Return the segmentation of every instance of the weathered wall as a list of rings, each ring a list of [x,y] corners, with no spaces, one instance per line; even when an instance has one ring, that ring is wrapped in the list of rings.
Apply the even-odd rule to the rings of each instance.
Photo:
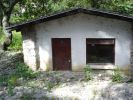
[[[129,71],[130,69],[129,73],[130,71],[129,75],[130,75],[132,79],[133,77],[133,38],[131,42],[131,48],[130,46],[131,51],[130,49],[131,57],[130,59],[131,65],[128,69]],[[132,25],[132,32],[133,30],[133,23]],[[133,32],[132,33],[133,35]]]
[[[72,70],[82,70],[83,68],[86,64],[86,38],[114,38],[116,39],[115,50],[115,65],[117,65],[123,68],[129,66],[130,66],[130,48],[132,37],[131,23],[124,21],[108,18],[101,17],[92,15],[82,14],[77,14],[75,15],[74,15],[50,21],[36,25],[37,39],[37,44],[39,48],[40,60],[40,68],[44,70],[52,70],[52,53],[51,38],[71,38],[71,43],[72,63]],[[109,66],[95,66],[98,68],[109,69],[113,67],[112,65],[107,65]]]
[[[37,64],[37,51],[36,47],[37,49],[36,44],[36,32],[33,26],[29,26],[31,27],[26,27],[26,28],[22,30],[23,44],[23,48],[24,60],[25,64],[27,64],[32,70],[36,70],[38,65]]]

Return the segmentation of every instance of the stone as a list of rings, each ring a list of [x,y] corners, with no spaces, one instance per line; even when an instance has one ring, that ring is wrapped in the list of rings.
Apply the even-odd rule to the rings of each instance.
[[[14,53],[7,52],[4,52],[0,53],[0,75],[7,75],[15,72],[15,66],[16,62],[20,62],[23,61],[23,54],[20,52],[14,52],[16,53],[12,52]]]

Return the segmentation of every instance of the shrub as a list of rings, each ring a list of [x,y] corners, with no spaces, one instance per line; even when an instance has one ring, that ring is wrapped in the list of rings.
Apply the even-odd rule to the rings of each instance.
[[[32,71],[29,67],[28,69],[28,66],[23,63],[18,63],[16,66],[16,73],[15,73],[17,76],[25,78],[25,79],[34,78],[37,76],[37,73]]]
[[[21,100],[33,100],[34,99],[32,94],[28,94],[24,93],[21,98]]]
[[[122,77],[121,73],[120,68],[117,67],[117,68],[113,70],[113,74],[112,79],[113,82],[121,82],[122,81]]]
[[[4,44],[3,43],[5,39],[5,36],[3,32],[2,27],[0,27],[0,44]]]
[[[85,78],[87,81],[92,79],[92,74],[91,76],[92,68],[91,70],[90,65],[86,65],[84,69],[85,77]]]
[[[22,37],[21,32],[19,32],[13,31],[12,43],[11,44],[8,48],[10,50],[17,51],[22,49]],[[0,44],[3,44],[6,37],[4,33],[3,32],[2,27],[0,27]]]
[[[21,32],[19,32],[13,31],[12,43],[11,44],[8,48],[8,49],[13,51],[17,51],[22,49],[22,37]]]
[[[8,93],[10,96],[13,95],[13,89],[16,85],[20,85],[19,84],[17,80],[20,78],[24,78],[23,79],[27,80],[31,78],[36,78],[38,74],[37,73],[32,71],[32,70],[27,67],[29,66],[27,66],[23,63],[18,62],[20,63],[16,64],[15,69],[15,73],[11,73],[6,75],[0,75],[0,86],[7,86]]]

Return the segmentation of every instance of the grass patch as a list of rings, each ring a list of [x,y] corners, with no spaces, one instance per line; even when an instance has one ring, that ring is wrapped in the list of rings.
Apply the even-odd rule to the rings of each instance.
[[[113,70],[113,74],[112,79],[113,82],[121,82],[123,78],[121,74],[122,74],[120,68],[117,67],[117,68]]]
[[[92,78],[92,68],[91,70],[90,65],[86,65],[84,69],[85,79],[87,81],[91,80]]]

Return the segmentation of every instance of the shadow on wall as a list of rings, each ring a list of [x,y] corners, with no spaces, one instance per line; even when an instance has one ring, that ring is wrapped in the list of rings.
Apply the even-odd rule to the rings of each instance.
[[[27,26],[26,28],[22,30],[23,45],[24,60],[27,65],[33,70],[34,70],[38,69],[40,65],[40,62],[39,57],[40,59],[39,54],[39,45],[37,45],[36,33],[35,26]]]

